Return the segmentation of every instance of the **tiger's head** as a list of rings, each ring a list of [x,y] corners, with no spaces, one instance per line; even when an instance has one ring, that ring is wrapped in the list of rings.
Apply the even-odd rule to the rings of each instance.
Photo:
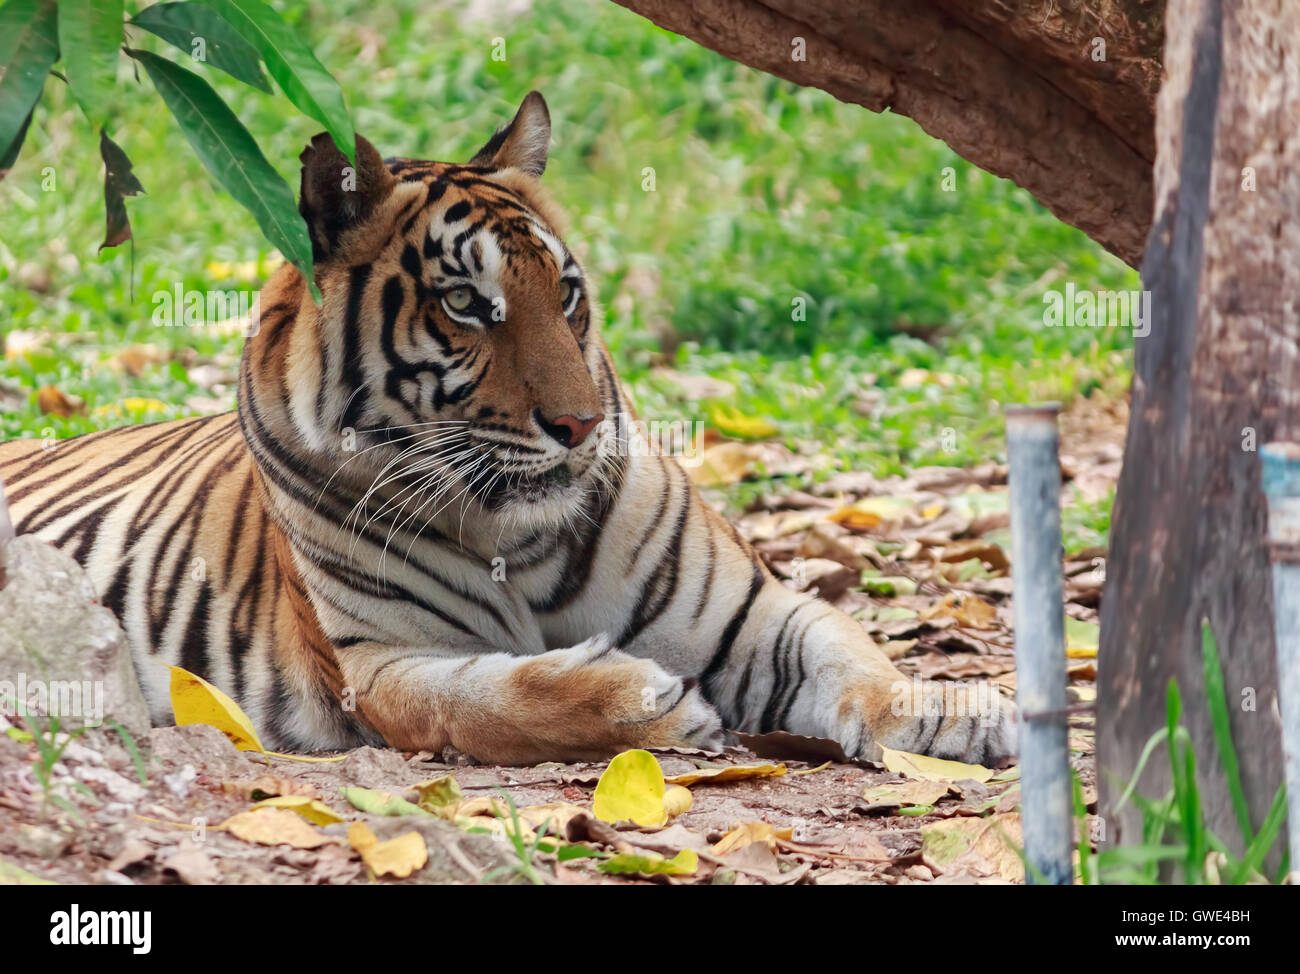
[[[470,504],[482,512],[509,513],[521,527],[537,526],[575,512],[589,489],[609,476],[601,470],[599,425],[618,409],[618,387],[598,336],[599,315],[582,269],[560,236],[560,216],[540,185],[550,138],[549,112],[541,95],[533,91],[510,121],[466,164],[388,159],[358,136],[354,166],[323,133],[302,153],[300,211],[308,224],[322,306],[315,306],[300,276],[293,295],[292,268],[286,269],[282,297],[270,283],[262,299],[262,328],[246,349],[241,415],[262,466],[275,462],[273,450],[258,450],[257,431],[289,431],[325,464],[333,457],[348,479],[379,485],[381,475],[439,506]],[[338,454],[349,431],[355,435],[354,456]]]

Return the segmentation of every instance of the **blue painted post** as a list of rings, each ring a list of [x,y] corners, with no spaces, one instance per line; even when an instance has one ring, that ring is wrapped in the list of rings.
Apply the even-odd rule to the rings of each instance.
[[[1290,859],[1293,877],[1300,877],[1300,443],[1269,443],[1260,450],[1262,484],[1268,505],[1268,533],[1272,566],[1279,700],[1282,723],[1285,778],[1288,800],[1288,822]]]
[[[1022,831],[1026,856],[1041,877],[1030,871],[1026,881],[1065,885],[1073,883],[1072,847],[1073,835],[1071,783],[1068,755],[1066,672],[1057,418],[1059,403],[1006,408],[1006,435],[1008,448],[1017,697],[1020,725]]]

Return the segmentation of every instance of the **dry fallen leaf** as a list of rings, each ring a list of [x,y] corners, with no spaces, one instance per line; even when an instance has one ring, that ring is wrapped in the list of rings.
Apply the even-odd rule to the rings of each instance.
[[[944,780],[909,780],[903,782],[879,785],[866,789],[862,795],[870,806],[896,806],[931,805],[949,793],[949,783]]]
[[[240,813],[226,820],[221,827],[237,837],[246,841],[264,845],[286,844],[298,849],[312,849],[335,843],[336,839],[319,832],[299,815],[284,809],[268,807]]]
[[[1008,558],[1002,548],[995,543],[979,538],[951,542],[940,554],[938,560],[945,563],[960,563],[973,558],[978,559],[994,571],[1006,571],[1010,566]]]
[[[318,789],[313,783],[297,779],[270,775],[263,775],[252,781],[242,780],[228,780],[220,783],[223,792],[256,801],[275,796],[304,796],[312,798],[320,797]]]
[[[219,883],[220,875],[216,865],[205,851],[197,848],[187,848],[172,854],[162,861],[161,865],[164,870],[173,870],[186,885],[209,885]]]
[[[699,454],[698,462],[686,467],[689,478],[695,485],[705,487],[723,486],[739,482],[752,471],[754,465],[763,454],[762,448],[755,444],[739,442],[724,442],[706,448]]]
[[[938,618],[951,618],[961,625],[977,629],[986,629],[993,628],[996,622],[997,612],[994,606],[973,594],[959,591],[950,591],[928,608],[920,612],[920,618],[927,621]]]
[[[428,862],[428,851],[424,838],[417,832],[413,831],[382,842],[378,840],[371,829],[364,822],[353,822],[348,829],[348,843],[361,855],[362,859],[376,876],[391,875],[397,878],[405,878]]]
[[[714,855],[725,856],[745,846],[756,842],[765,844],[774,853],[777,849],[779,839],[790,840],[793,836],[793,828],[777,829],[765,822],[746,822],[738,824],[724,835],[710,850]]]
[[[1016,847],[1021,841],[1020,816],[1014,813],[1003,813],[981,818],[965,816],[928,823],[921,826],[923,857],[926,865],[938,873],[967,872],[998,877],[1013,882],[1024,882],[1024,866]]]
[[[983,783],[993,776],[994,770],[982,766],[947,760],[892,749],[882,746],[883,762],[887,770],[902,774],[909,778],[939,782],[972,779]]]
[[[418,794],[417,803],[421,808],[447,819],[454,818],[456,805],[464,801],[464,796],[454,775],[448,774],[411,786]]]
[[[873,529],[884,523],[902,520],[907,515],[915,511],[915,502],[901,498],[885,496],[863,498],[851,504],[838,508],[827,515],[827,519],[855,531],[865,531]]]
[[[768,777],[784,775],[787,770],[784,763],[701,769],[666,778],[668,784],[688,786],[704,781],[711,784],[736,781],[759,777]]]
[[[67,394],[55,386],[47,385],[40,388],[37,393],[37,399],[38,407],[42,413],[65,417],[82,414],[86,411],[85,402],[79,397]]]
[[[116,353],[110,360],[110,366],[116,370],[124,372],[133,377],[138,377],[144,372],[147,366],[165,363],[170,359],[168,353],[157,345],[149,344],[139,344],[130,346]]]
[[[281,808],[296,813],[309,822],[319,825],[328,825],[344,821],[344,819],[321,801],[302,795],[273,796],[257,803],[253,808]]]

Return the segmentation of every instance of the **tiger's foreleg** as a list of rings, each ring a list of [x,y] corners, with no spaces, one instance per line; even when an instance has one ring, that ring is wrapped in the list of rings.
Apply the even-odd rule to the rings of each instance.
[[[837,740],[849,755],[878,760],[880,746],[977,763],[999,760],[1015,753],[1015,707],[990,684],[931,682],[905,678],[878,649],[855,620],[823,601],[791,591],[768,577],[759,586],[744,623],[724,658],[714,660],[702,679],[707,695],[718,707],[729,728],[749,732],[780,730]]]
[[[528,657],[489,651],[457,654],[362,642],[338,652],[345,680],[354,691],[356,708],[392,747],[438,751],[450,745],[487,763],[528,764],[551,760],[575,761],[604,759],[626,748],[668,746],[715,747],[722,743],[721,719],[700,693],[695,680],[672,676],[652,660],[630,657],[599,636],[573,647]]]

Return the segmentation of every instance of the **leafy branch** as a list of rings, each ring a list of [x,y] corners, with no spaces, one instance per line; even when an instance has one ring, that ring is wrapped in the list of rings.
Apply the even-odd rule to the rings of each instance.
[[[132,238],[124,198],[144,191],[124,150],[112,138],[119,57],[126,55],[142,67],[210,176],[254,216],[267,240],[301,271],[316,296],[309,231],[295,206],[293,189],[272,167],[245,126],[205,79],[177,62],[127,44],[127,27],[150,32],[198,62],[265,93],[272,93],[262,65],[297,109],[322,124],[348,159],[355,160],[355,134],[339,85],[294,31],[264,0],[190,0],[154,4],[126,21],[123,0],[8,0],[0,9],[0,180],[16,162],[49,73],[65,80],[77,104],[99,135],[100,152],[105,164],[106,236],[101,248],[116,246]]]

